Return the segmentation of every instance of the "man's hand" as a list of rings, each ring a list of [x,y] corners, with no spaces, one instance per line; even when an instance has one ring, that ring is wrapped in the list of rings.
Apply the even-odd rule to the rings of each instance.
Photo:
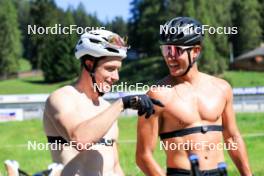
[[[151,115],[155,113],[154,109],[154,105],[161,106],[159,107],[164,107],[164,106],[159,100],[153,99],[146,95],[133,95],[131,96],[126,96],[122,98],[123,103],[124,107],[124,109],[129,108],[133,109],[138,110],[138,115],[140,115],[140,116],[146,113],[146,114],[145,118],[149,118]]]

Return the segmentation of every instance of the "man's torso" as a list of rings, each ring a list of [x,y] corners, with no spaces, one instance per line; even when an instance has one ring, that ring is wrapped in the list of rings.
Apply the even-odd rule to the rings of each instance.
[[[107,172],[112,172],[114,165],[114,155],[113,146],[106,144],[108,145],[102,144],[95,144],[88,149],[90,150],[79,152],[74,147],[66,146],[62,147],[62,150],[51,150],[53,160],[56,162],[62,163],[65,165],[64,172],[71,175],[77,174],[82,175],[98,175],[98,173]],[[57,91],[65,91],[69,96],[69,92],[73,97],[74,103],[76,107],[76,111],[80,114],[81,121],[84,121],[93,117],[94,117],[104,110],[109,106],[109,103],[99,97],[99,105],[95,105],[90,99],[88,99],[84,93],[79,93],[74,87],[70,86],[66,86]],[[69,137],[63,128],[58,122],[53,115],[52,110],[50,110],[49,106],[46,106],[44,114],[44,123],[45,131],[47,136],[59,136],[63,138],[69,142]],[[118,130],[117,123],[115,123],[106,134],[103,138],[107,140],[110,139],[117,140],[117,136]],[[71,116],[66,118],[72,118]]]
[[[221,115],[224,109],[226,102],[225,93],[220,84],[221,84],[218,79],[204,74],[201,80],[193,85],[187,82],[173,85],[172,88],[166,88],[162,90],[156,98],[159,98],[161,102],[163,102],[165,106],[161,115],[159,132],[160,134],[188,128],[197,127],[208,125],[222,125],[222,120]],[[186,169],[190,168],[190,163],[187,156],[191,153],[198,154],[201,170],[206,170],[216,168],[218,163],[224,161],[223,151],[221,147],[222,139],[222,133],[219,131],[209,131],[205,133],[200,132],[176,137],[164,138],[160,146],[166,147],[167,163],[167,167],[173,167]],[[171,84],[171,81],[165,79],[162,84],[166,85]]]

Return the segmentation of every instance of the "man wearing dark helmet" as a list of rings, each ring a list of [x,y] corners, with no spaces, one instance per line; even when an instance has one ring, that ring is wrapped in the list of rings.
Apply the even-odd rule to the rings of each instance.
[[[233,98],[231,86],[224,80],[206,74],[199,71],[196,62],[201,54],[203,37],[202,26],[199,21],[186,17],[177,17],[167,22],[165,26],[169,28],[174,27],[174,33],[166,32],[161,32],[161,51],[165,61],[169,69],[170,74],[157,83],[160,85],[159,90],[152,90],[147,93],[152,98],[158,99],[164,104],[165,108],[155,107],[155,112],[148,121],[144,117],[139,117],[138,125],[137,146],[136,158],[137,164],[146,175],[173,175],[177,176],[184,175],[191,175],[191,166],[188,157],[192,154],[198,155],[199,161],[200,175],[220,175],[217,169],[219,163],[224,162],[224,150],[228,150],[228,152],[238,169],[241,175],[246,176],[252,175],[244,142],[237,126],[233,106]],[[153,158],[153,152],[156,145],[158,136],[161,140],[160,146],[165,150],[167,170],[165,174],[163,170]],[[224,143],[221,142],[224,138]]]

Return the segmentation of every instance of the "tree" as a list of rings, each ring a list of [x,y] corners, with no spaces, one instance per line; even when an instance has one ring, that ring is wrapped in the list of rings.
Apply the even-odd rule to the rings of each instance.
[[[21,55],[21,47],[20,36],[20,32],[18,28],[17,16],[17,12],[12,2],[13,1],[5,0],[1,0],[0,3],[0,56],[0,76],[4,78],[5,78],[9,75],[15,73],[17,73],[18,67],[18,59],[20,59]]]
[[[262,42],[264,42],[264,0],[259,0],[260,10],[259,8],[260,12],[260,17],[261,15],[260,19],[260,22],[262,34]]]
[[[129,29],[129,40],[132,47],[136,49],[140,52],[144,54],[144,55],[151,56],[159,54],[159,33],[160,25],[164,24],[164,14],[166,11],[166,5],[167,4],[162,1],[156,0],[133,0],[131,4],[132,6],[131,10],[132,16],[131,20],[130,18],[128,23]]]
[[[87,13],[83,4],[84,3],[79,3],[79,4],[76,10],[71,11],[69,12],[73,13],[73,16],[75,24],[79,27],[84,27],[82,28],[90,27],[90,30],[97,29],[100,27],[103,27],[102,24],[97,17],[96,14],[92,15]]]
[[[257,0],[243,0],[239,1],[234,1],[232,5],[232,15],[233,25],[238,27],[238,34],[233,36],[232,39],[233,44],[234,48],[234,55],[237,56],[260,45],[261,41],[261,35],[262,37],[261,28],[260,11],[261,9],[259,4]]]
[[[55,2],[52,0],[34,0],[36,1],[31,1],[30,6],[30,26],[32,27],[36,26],[37,27],[50,27],[56,24],[57,13],[56,12],[57,8]],[[33,33],[29,34],[28,35],[30,43],[28,47],[28,54],[27,59],[28,57],[32,65],[32,69],[40,69],[41,67],[41,62],[44,58],[43,54],[44,52],[50,44],[48,40],[49,40],[49,37],[47,37],[47,34],[31,34]]]
[[[29,55],[28,51],[29,39],[27,32],[27,25],[29,24],[30,16],[30,4],[28,0],[13,0],[15,7],[17,10],[17,14],[19,24],[19,28],[21,33],[21,38],[23,46],[22,48],[23,50],[23,58],[27,58],[28,54]]]
[[[78,75],[79,70],[79,66],[78,62],[74,57],[74,47],[77,41],[77,36],[76,32],[71,34],[63,34],[51,36],[48,36],[49,43],[53,45],[48,47],[43,54],[44,58],[41,63],[41,68],[44,74],[45,80],[47,82],[55,82],[67,80],[71,79]],[[58,20],[62,26],[68,26],[75,23],[71,12],[69,10],[65,12],[61,11],[58,11],[58,16],[57,14]]]
[[[127,25],[125,21],[124,21],[122,17],[115,17],[111,22],[106,24],[107,29],[114,32],[119,34],[121,36],[127,36]]]
[[[200,61],[201,69],[206,72],[213,74],[218,74],[223,72],[227,68],[229,48],[228,40],[228,36],[225,34],[220,34],[215,31],[210,34],[209,31],[204,31],[205,35],[203,43],[203,53]],[[213,29],[222,28],[222,32],[224,32],[224,28],[231,26],[232,28],[230,17],[230,13],[231,3],[226,1],[222,0],[217,1],[217,3],[211,3],[203,1],[194,0],[194,4],[196,8],[196,13],[195,17],[204,25],[208,25],[208,27],[205,26],[203,27],[208,29],[210,27]]]

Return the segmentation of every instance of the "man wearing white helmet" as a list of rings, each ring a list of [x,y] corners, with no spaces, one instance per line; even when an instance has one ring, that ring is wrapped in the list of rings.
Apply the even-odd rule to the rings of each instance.
[[[44,114],[44,128],[50,144],[60,144],[61,148],[51,149],[52,158],[54,162],[61,163],[65,165],[61,175],[83,175],[87,176],[110,175],[124,175],[119,163],[118,157],[117,144],[118,132],[117,119],[119,115],[124,109],[129,108],[136,109],[140,115],[144,114],[148,117],[154,113],[153,106],[156,105],[163,106],[158,100],[151,99],[146,95],[139,95],[123,97],[115,102],[111,105],[101,97],[105,92],[109,91],[109,87],[119,80],[118,70],[120,69],[122,60],[126,57],[127,48],[123,39],[116,34],[106,30],[94,30],[82,35],[75,48],[75,57],[81,61],[82,68],[80,76],[78,80],[74,85],[70,85],[60,88],[51,94],[46,103]],[[102,89],[96,86],[94,90],[94,83],[102,87]]]

